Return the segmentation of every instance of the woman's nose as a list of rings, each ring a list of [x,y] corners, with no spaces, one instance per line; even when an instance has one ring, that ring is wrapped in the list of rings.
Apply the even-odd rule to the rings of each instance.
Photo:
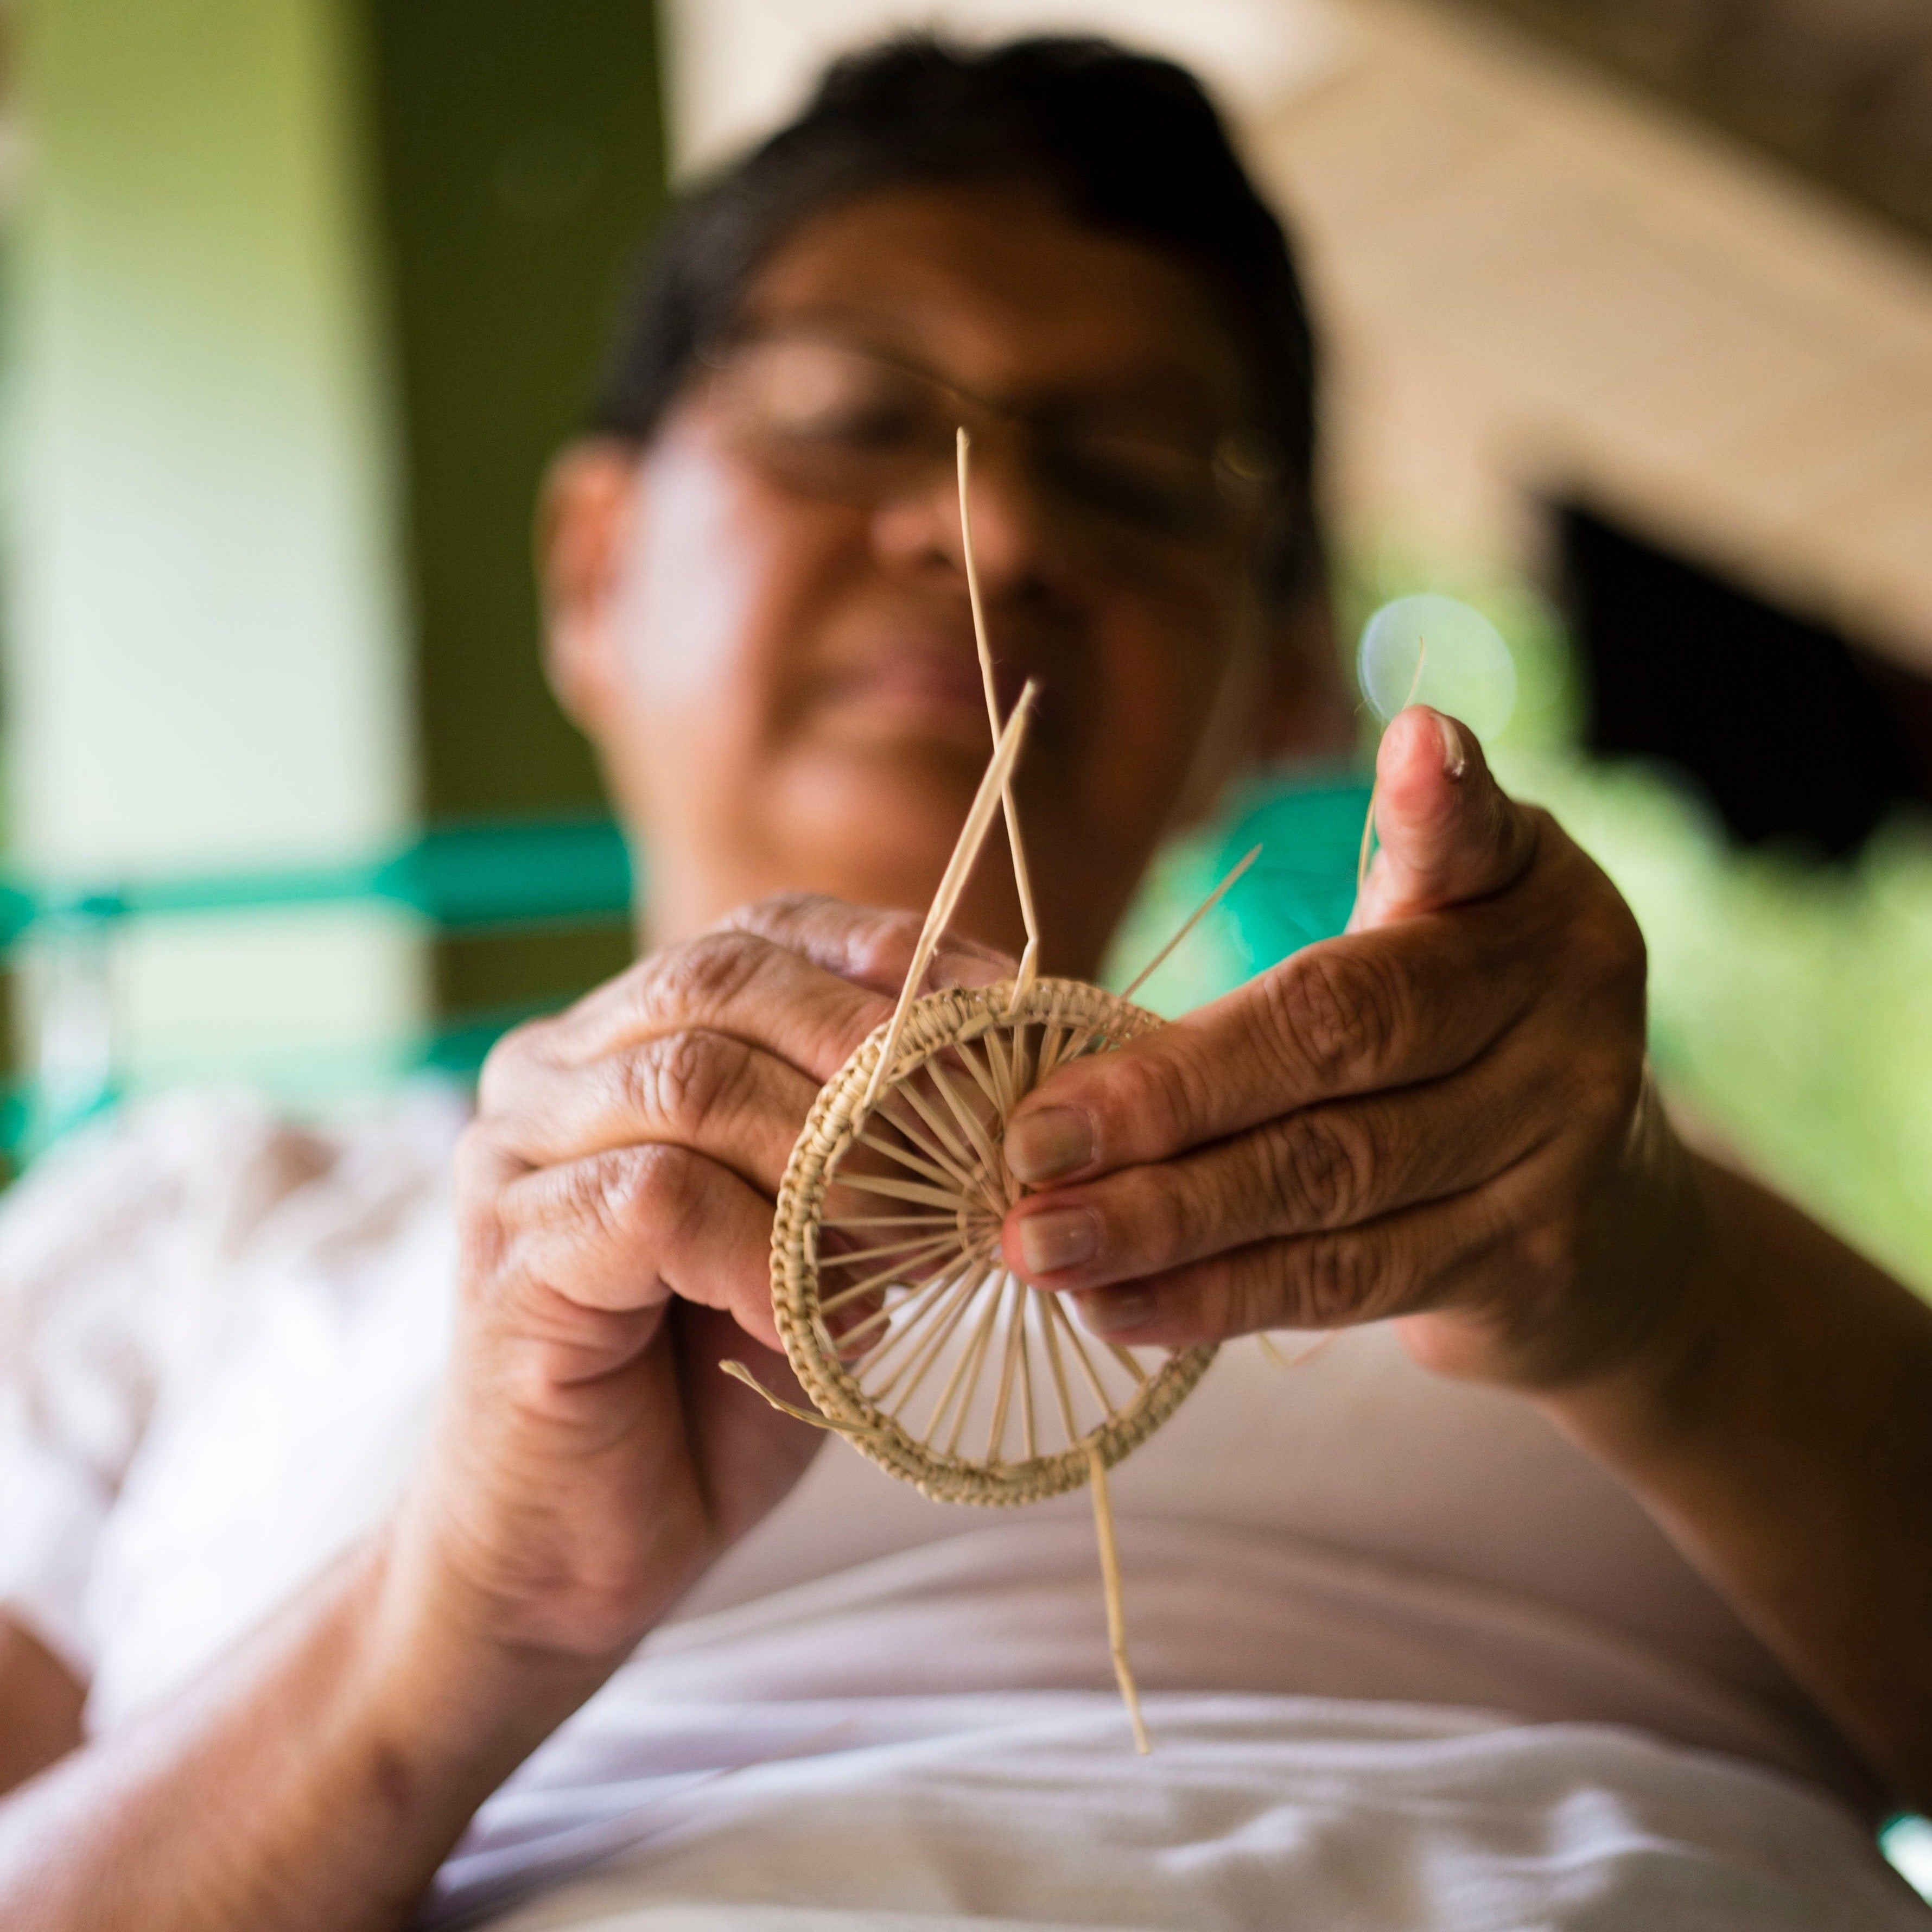
[[[982,592],[989,600],[1011,593],[1039,577],[1047,567],[1051,545],[1040,504],[1017,448],[991,447],[988,439],[976,439],[972,453],[968,497],[974,558]],[[955,470],[937,465],[926,484],[881,505],[874,519],[874,539],[888,566],[926,576],[943,572],[964,584],[964,554],[958,481]]]

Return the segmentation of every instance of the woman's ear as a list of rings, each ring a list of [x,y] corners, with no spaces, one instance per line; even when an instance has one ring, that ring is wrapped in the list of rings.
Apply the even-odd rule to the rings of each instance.
[[[610,615],[637,479],[638,454],[634,446],[616,438],[582,439],[568,446],[551,464],[540,492],[535,536],[536,568],[542,597],[545,670],[560,706],[578,727],[592,736],[616,692],[619,669]]]

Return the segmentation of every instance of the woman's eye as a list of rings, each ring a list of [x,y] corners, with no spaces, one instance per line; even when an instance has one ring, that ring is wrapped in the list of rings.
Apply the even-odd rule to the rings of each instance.
[[[1042,467],[1066,494],[1088,509],[1164,533],[1183,534],[1196,529],[1208,506],[1208,468],[1177,449],[1120,440],[1067,439],[1042,454]]]
[[[896,447],[909,440],[916,432],[916,417],[902,400],[888,398],[860,396],[828,399],[793,416],[785,425],[790,434],[805,438],[872,448]]]
[[[892,446],[916,433],[919,412],[915,401],[901,385],[880,380],[879,373],[842,356],[805,354],[775,358],[763,370],[754,392],[753,412],[766,432],[797,441],[840,444],[868,449]]]

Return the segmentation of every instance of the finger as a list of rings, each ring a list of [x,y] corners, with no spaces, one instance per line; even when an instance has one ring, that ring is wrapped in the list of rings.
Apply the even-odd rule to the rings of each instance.
[[[1440,1306],[1483,1276],[1509,1235],[1502,1213],[1486,1193],[1479,1193],[1412,1209],[1354,1227],[1251,1244],[1127,1284],[1095,1290],[1077,1296],[1082,1324],[1116,1343],[1178,1348],[1274,1328],[1327,1330],[1368,1323]]]
[[[801,954],[827,971],[883,994],[897,996],[910,967],[923,921],[917,914],[856,906],[825,895],[776,895],[739,908],[722,921],[722,928],[752,933]],[[949,934],[943,938],[928,970],[928,983],[934,987],[991,985],[1012,975],[1017,964],[1010,956],[962,936]]]
[[[1341,1096],[1438,1078],[1468,1064],[1516,1022],[1532,1004],[1539,982],[1537,953],[1452,914],[1437,914],[1310,946],[1225,998],[1112,1053],[1075,1061],[1055,1072],[1016,1109],[1005,1133],[1006,1159],[1020,1180],[1042,1187],[1163,1159],[1298,1108]]]
[[[1003,1240],[1007,1263],[1036,1287],[1075,1292],[1164,1273],[1222,1252],[1284,1237],[1346,1227],[1484,1185],[1534,1154],[1556,1132],[1558,1118],[1551,1104],[1562,1070],[1546,1057],[1489,1054],[1457,1078],[1297,1111],[1178,1160],[1129,1168],[1088,1184],[1028,1197],[1008,1214]]]
[[[681,1146],[622,1148],[526,1174],[501,1190],[494,1208],[502,1244],[498,1275],[582,1308],[625,1313],[663,1305],[674,1294],[707,1307],[726,1310],[749,1333],[772,1348],[781,1346],[772,1316],[770,1282],[770,1202],[718,1163]]]
[[[1536,820],[1504,792],[1490,773],[1480,743],[1465,724],[1426,706],[1414,705],[1397,716],[1383,736],[1378,754],[1376,799],[1376,831],[1380,845],[1349,926],[1355,931],[1490,896],[1509,886],[1528,868],[1537,847]]]
[[[491,1130],[498,1142],[529,1166],[560,1162],[632,1144],[681,1143],[718,1160],[768,1195],[776,1195],[796,1138],[820,1090],[820,1084],[791,1065],[733,1035],[703,1028],[687,1028],[649,1036],[582,1066],[566,1066],[532,1054],[500,1073],[490,1096]]]
[[[524,1059],[532,1056],[580,1067],[656,1034],[700,1028],[736,1036],[789,1063],[821,1085],[892,1010],[889,1000],[758,935],[721,929],[650,956],[557,1016],[518,1029],[494,1050],[483,1070],[478,1102],[487,1111],[499,1111]]]

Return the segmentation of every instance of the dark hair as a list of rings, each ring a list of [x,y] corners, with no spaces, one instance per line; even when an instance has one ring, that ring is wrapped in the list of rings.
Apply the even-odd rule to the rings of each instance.
[[[1014,182],[1046,194],[1077,221],[1145,243],[1198,274],[1226,318],[1249,371],[1254,427],[1270,442],[1282,482],[1282,512],[1265,568],[1272,588],[1285,595],[1307,583],[1321,561],[1310,499],[1315,442],[1314,344],[1292,252],[1280,222],[1257,194],[1200,83],[1179,66],[1093,38],[1034,37],[976,52],[922,35],[894,40],[838,61],[800,116],[686,198],[662,232],[632,301],[592,418],[600,432],[642,440],[651,434],[703,348],[730,329],[747,284],[764,258],[800,222],[831,203],[902,184]]]

